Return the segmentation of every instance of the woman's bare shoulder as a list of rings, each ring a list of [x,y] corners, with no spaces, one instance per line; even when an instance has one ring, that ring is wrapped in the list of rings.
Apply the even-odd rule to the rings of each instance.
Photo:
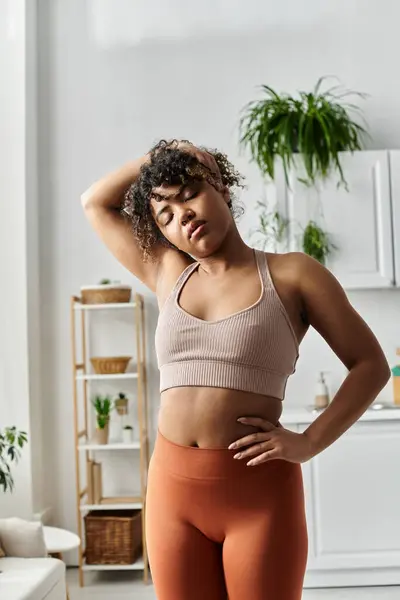
[[[322,278],[328,274],[333,277],[329,271],[315,259],[308,255],[302,252],[288,252],[286,253],[265,253],[267,258],[269,268],[272,276],[293,284],[299,284],[304,283],[307,278],[317,279]]]
[[[286,269],[291,269],[296,270],[301,269],[308,265],[312,262],[316,261],[306,254],[302,252],[297,252],[293,251],[295,252],[277,253],[265,252],[268,262],[270,266],[274,264],[278,267],[278,266]]]
[[[181,274],[189,265],[195,262],[191,257],[175,249],[172,248],[164,252],[160,265],[157,280],[156,293],[159,305],[161,306],[170,293]]]
[[[300,280],[306,270],[313,269],[316,261],[307,255],[301,252],[273,253],[265,252],[269,270],[273,279],[279,280],[283,282],[294,284]]]

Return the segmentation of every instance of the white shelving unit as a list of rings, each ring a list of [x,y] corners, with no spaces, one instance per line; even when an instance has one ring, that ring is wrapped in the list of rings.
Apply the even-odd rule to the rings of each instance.
[[[136,308],[136,301],[132,302],[123,303],[91,304],[83,304],[75,305],[74,308],[76,310],[82,310],[89,311],[100,310],[104,311],[107,310],[120,309],[118,310],[125,309],[132,309]],[[79,301],[80,303],[80,298]]]
[[[149,569],[145,539],[145,503],[147,474],[149,459],[149,444],[147,432],[147,386],[145,360],[146,353],[145,338],[144,307],[143,297],[136,294],[132,302],[124,303],[94,304],[83,304],[81,298],[75,296],[71,297],[71,323],[75,432],[76,488],[78,531],[82,543],[79,553],[79,585],[84,586],[84,571],[114,571],[143,570],[144,582],[148,581]],[[142,510],[143,556],[131,565],[88,565],[85,561],[85,551],[83,519],[86,512],[100,510]],[[90,386],[91,382],[124,381],[131,381],[136,387],[136,392],[139,429],[139,439],[129,443],[113,442],[106,444],[97,444],[90,439],[90,429],[89,408]],[[135,330],[137,365],[137,372],[128,372],[120,374],[97,374],[89,372],[87,367],[90,363],[87,348],[87,333],[90,323],[89,315],[94,311],[109,311],[111,319],[113,312],[123,310],[131,311]],[[95,453],[114,453],[117,452],[140,452],[140,491],[137,496],[127,497],[105,497],[98,503],[88,502],[88,475],[91,458]],[[80,352],[81,358],[78,362],[77,331],[80,320],[81,347]],[[79,405],[82,409],[83,402],[83,428],[81,427]],[[86,468],[81,468],[82,455],[86,460]],[[86,481],[82,488],[82,479]],[[80,394],[78,387],[83,388]]]
[[[80,510],[84,512],[91,510],[121,510],[140,509],[144,506],[141,500],[137,502],[128,502],[124,503],[120,502],[114,504],[110,503],[104,504],[86,504],[80,505]]]
[[[138,379],[138,373],[124,373],[122,374],[85,374],[77,375],[75,379],[83,381],[87,381],[116,380],[121,380]]]
[[[134,563],[130,565],[91,565],[83,564],[83,571],[119,571],[140,570],[144,570],[144,564],[142,559],[140,559]]]
[[[118,443],[98,444],[90,443],[78,446],[78,450],[83,451],[111,451],[115,450],[119,451],[124,450],[140,450],[140,441],[127,444],[116,442]]]

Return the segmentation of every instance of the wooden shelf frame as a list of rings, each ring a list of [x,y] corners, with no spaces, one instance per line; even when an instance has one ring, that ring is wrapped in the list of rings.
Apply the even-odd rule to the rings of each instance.
[[[146,584],[149,580],[149,568],[146,543],[145,526],[145,507],[147,474],[149,465],[148,410],[146,355],[146,345],[144,299],[140,294],[134,294],[132,302],[121,305],[83,305],[80,297],[72,296],[70,307],[73,380],[74,431],[75,439],[76,495],[76,503],[78,534],[82,541],[79,551],[79,585],[84,586],[84,572],[90,570],[108,570],[107,565],[85,565],[83,517],[88,510],[122,509],[142,509],[143,553],[141,559],[131,566],[110,566],[109,570],[143,569],[143,577]],[[122,498],[102,498],[99,504],[89,504],[87,500],[88,482],[88,471],[92,453],[107,450],[107,444],[102,448],[90,442],[89,419],[89,390],[91,381],[114,380],[122,379],[131,380],[136,387],[137,409],[139,429],[139,440],[130,444],[111,444],[109,450],[134,450],[140,453],[140,495],[136,497]],[[110,319],[113,309],[123,309],[132,310],[132,317],[137,360],[137,374],[128,373],[117,376],[95,376],[87,370],[90,360],[88,355],[87,338],[91,312],[103,309],[110,311]],[[78,361],[77,332],[80,326],[81,347]],[[83,401],[83,428],[79,421],[79,407]],[[80,461],[81,454],[85,454],[86,466],[82,473]],[[83,391],[79,393],[78,384],[82,384]],[[81,488],[82,478],[85,482]]]

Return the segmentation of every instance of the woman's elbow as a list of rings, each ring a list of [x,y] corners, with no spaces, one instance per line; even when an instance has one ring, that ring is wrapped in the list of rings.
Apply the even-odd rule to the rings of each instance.
[[[84,210],[87,210],[92,204],[92,194],[90,193],[90,189],[88,189],[80,196],[81,202],[81,204]]]
[[[387,384],[391,377],[391,370],[388,362],[386,358],[382,353],[378,361],[374,361],[374,367],[373,371],[376,375],[382,388]]]

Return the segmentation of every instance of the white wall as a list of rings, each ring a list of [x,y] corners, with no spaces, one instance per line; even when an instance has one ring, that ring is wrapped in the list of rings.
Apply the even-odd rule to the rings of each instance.
[[[0,276],[2,283],[0,298],[0,332],[2,342],[0,352],[0,427],[13,425],[27,432],[29,441],[18,467],[14,465],[15,481],[15,491],[13,495],[0,493],[0,516],[10,514],[31,517],[33,513],[44,508],[45,500],[43,485],[42,451],[43,446],[39,365],[40,361],[39,278],[37,179],[38,172],[36,160],[36,14],[35,5],[25,0],[10,1],[0,4],[0,68],[2,75],[2,88],[0,98],[0,162],[1,166],[0,191],[2,213],[0,221]]]
[[[262,186],[256,170],[238,150],[237,124],[240,108],[255,95],[256,86],[265,82],[281,90],[309,89],[322,74],[335,74],[349,87],[371,95],[364,105],[372,136],[371,148],[398,148],[400,137],[400,81],[398,77],[398,27],[400,7],[390,0],[331,0],[324,3],[303,2],[299,13],[299,1],[250,3],[252,11],[262,10],[264,19],[238,19],[224,30],[225,19],[215,20],[213,30],[198,28],[197,35],[185,36],[181,26],[179,39],[160,39],[160,21],[166,33],[184,13],[184,0],[171,2],[172,12],[153,22],[157,27],[144,27],[143,3],[87,2],[80,0],[48,0],[40,4],[40,75],[39,79],[40,153],[40,250],[42,280],[43,387],[46,404],[48,467],[52,477],[52,494],[59,523],[75,528],[71,366],[68,305],[70,295],[77,292],[82,284],[95,283],[104,276],[124,280],[146,295],[149,340],[153,336],[157,313],[155,299],[112,258],[86,224],[79,203],[79,194],[96,178],[126,160],[144,153],[154,141],[162,137],[183,137],[225,150],[248,178],[249,188],[242,198],[249,207],[261,196]],[[317,371],[322,368],[333,371],[333,387],[337,386],[344,371],[319,336],[310,334],[303,346],[298,371],[288,387],[287,405],[311,403]],[[377,334],[391,362],[400,339],[393,324],[398,320],[397,308],[400,296],[398,291],[351,293],[351,300]],[[158,400],[154,349],[149,349],[153,431]],[[118,21],[118,6],[130,12]],[[234,4],[245,12],[248,2]],[[107,19],[111,6],[115,19]],[[390,400],[390,387],[382,395]]]

